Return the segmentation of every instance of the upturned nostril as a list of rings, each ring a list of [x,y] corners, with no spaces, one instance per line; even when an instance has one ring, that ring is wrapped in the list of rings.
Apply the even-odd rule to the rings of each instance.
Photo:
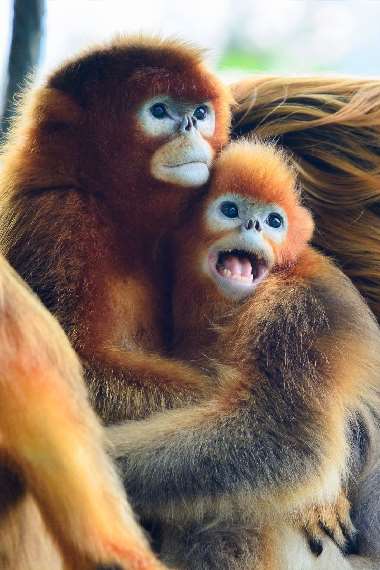
[[[254,226],[256,231],[261,231],[261,226],[259,221],[257,219],[254,224]]]
[[[191,131],[192,127],[193,129],[193,124],[191,119],[190,117],[186,115],[182,120],[179,127],[180,132]]]
[[[254,223],[252,219],[251,219],[246,222],[245,227],[247,230],[251,230],[253,227]]]
[[[193,123],[191,118],[187,115],[182,119],[180,126],[180,131],[183,132],[187,131],[187,132],[191,131],[193,127]]]

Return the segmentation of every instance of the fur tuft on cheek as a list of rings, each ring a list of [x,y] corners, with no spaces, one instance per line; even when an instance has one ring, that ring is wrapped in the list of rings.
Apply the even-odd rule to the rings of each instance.
[[[314,223],[311,214],[306,208],[296,205],[289,213],[289,228],[287,238],[284,246],[279,249],[277,253],[277,260],[279,265],[284,265],[295,262],[310,241],[312,237],[314,229]]]

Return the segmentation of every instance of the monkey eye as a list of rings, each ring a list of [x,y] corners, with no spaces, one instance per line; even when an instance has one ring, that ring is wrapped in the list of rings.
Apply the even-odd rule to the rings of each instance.
[[[237,218],[239,215],[239,213],[237,205],[233,202],[229,201],[226,201],[222,203],[221,202],[220,209],[223,214],[224,215],[229,218]]]
[[[193,115],[196,119],[201,121],[205,119],[208,113],[208,109],[207,106],[203,105],[201,105],[197,107],[194,112]]]
[[[268,225],[273,228],[278,228],[282,226],[284,221],[281,215],[277,213],[274,212],[269,214],[266,220],[265,220]]]
[[[165,104],[161,103],[155,103],[150,109],[150,111],[153,116],[158,119],[162,119],[168,116],[167,108],[166,108]]]

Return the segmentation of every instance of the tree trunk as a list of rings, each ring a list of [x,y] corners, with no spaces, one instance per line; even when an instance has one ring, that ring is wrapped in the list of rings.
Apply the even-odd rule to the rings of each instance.
[[[12,38],[9,59],[7,76],[8,80],[5,103],[5,110],[1,121],[0,134],[3,137],[8,129],[10,120],[14,112],[15,104],[17,100],[17,94],[24,86],[27,75],[32,72],[39,60],[42,36],[42,30],[45,8],[45,0],[15,0],[14,5],[13,25]]]

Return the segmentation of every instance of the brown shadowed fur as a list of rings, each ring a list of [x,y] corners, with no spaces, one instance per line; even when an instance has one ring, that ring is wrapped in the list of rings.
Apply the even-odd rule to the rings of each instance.
[[[154,558],[126,502],[124,493],[110,460],[106,455],[104,434],[89,404],[78,359],[59,325],[4,260],[0,256],[0,311],[1,315],[0,342],[1,349],[0,410],[0,563],[1,569],[20,570],[98,570],[112,567],[127,570],[158,570],[164,568]]]
[[[284,560],[273,561],[273,548],[259,546],[262,531],[276,544],[277,524],[281,520],[285,529],[300,528],[315,508],[320,521],[328,520],[332,511],[335,536],[342,546],[352,531],[345,492],[351,497],[357,483],[353,476],[351,447],[356,444],[350,427],[364,411],[378,404],[380,331],[364,302],[346,277],[324,256],[308,245],[313,225],[308,211],[300,205],[294,177],[281,153],[267,145],[241,143],[228,147],[217,161],[210,191],[177,233],[176,274],[173,297],[175,342],[173,354],[190,360],[215,382],[214,394],[207,402],[158,415],[151,419],[108,428],[133,503],[139,512],[154,515],[164,523],[163,557],[169,565],[185,570],[287,568]],[[233,301],[218,290],[203,264],[211,245],[233,233],[231,229],[210,227],[208,220],[209,205],[226,192],[252,200],[252,204],[274,202],[277,195],[288,217],[288,234],[295,251],[290,250],[287,241],[278,246],[274,264],[269,274],[246,301]],[[315,568],[355,567],[354,556],[345,563],[337,549],[328,566],[315,564]],[[312,568],[313,564],[304,566],[308,551],[305,543],[291,562],[291,569]],[[193,303],[187,302],[190,286]]]

